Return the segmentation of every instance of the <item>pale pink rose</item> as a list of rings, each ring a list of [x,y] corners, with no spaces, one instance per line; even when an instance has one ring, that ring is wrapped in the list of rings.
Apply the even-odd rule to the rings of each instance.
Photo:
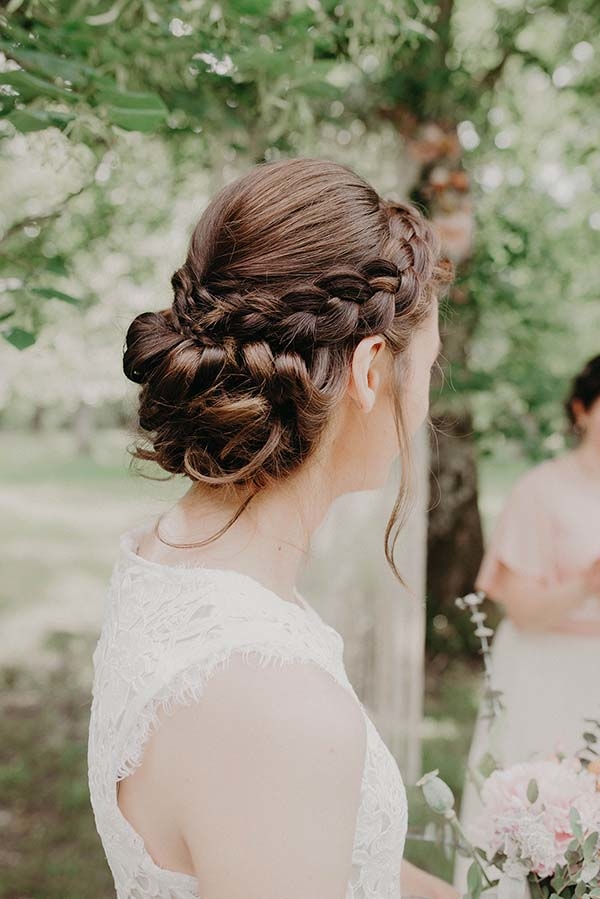
[[[481,796],[484,808],[478,823],[475,842],[491,856],[500,851],[511,861],[529,860],[532,871],[541,876],[550,876],[558,864],[564,863],[564,852],[573,835],[570,819],[570,808],[575,807],[580,815],[584,834],[600,828],[600,794],[596,789],[596,775],[585,770],[578,759],[565,759],[561,761],[553,758],[513,765],[505,770],[495,771],[484,783]],[[533,804],[527,797],[528,786],[533,779],[538,785],[538,797]]]

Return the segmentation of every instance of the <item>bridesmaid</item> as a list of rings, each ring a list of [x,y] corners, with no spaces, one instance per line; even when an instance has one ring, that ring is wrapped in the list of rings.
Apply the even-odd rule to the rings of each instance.
[[[493,640],[492,659],[494,686],[503,691],[505,710],[490,746],[488,723],[479,711],[467,765],[474,768],[488,749],[503,766],[526,760],[534,754],[549,755],[556,751],[573,752],[581,746],[586,717],[600,719],[600,354],[589,361],[574,380],[565,408],[577,440],[575,448],[533,467],[516,482],[494,530],[475,583],[477,588],[502,605],[505,615]],[[461,808],[461,819],[467,833],[472,833],[473,823],[481,808],[475,787],[467,778]],[[456,855],[455,886],[464,893],[469,862]]]

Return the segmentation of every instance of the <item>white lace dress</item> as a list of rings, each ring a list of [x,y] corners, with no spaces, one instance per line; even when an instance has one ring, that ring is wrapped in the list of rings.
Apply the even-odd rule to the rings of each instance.
[[[188,704],[199,697],[212,673],[224,665],[232,652],[259,653],[261,663],[314,662],[354,696],[365,714],[367,734],[366,752],[352,858],[352,868],[345,899],[400,899],[400,869],[407,827],[407,806],[405,790],[398,767],[348,680],[343,661],[343,638],[297,593],[301,606],[284,600],[253,578],[234,570],[154,563],[135,554],[143,528],[135,528],[120,535],[118,555],[106,594],[103,627],[93,655],[94,676],[88,746],[88,772],[90,795],[96,825],[115,884],[117,899],[201,899],[196,876],[163,868],[153,861],[141,838],[118,808],[116,785],[141,763],[145,744],[159,720],[155,712],[160,705],[168,711],[174,703]]]

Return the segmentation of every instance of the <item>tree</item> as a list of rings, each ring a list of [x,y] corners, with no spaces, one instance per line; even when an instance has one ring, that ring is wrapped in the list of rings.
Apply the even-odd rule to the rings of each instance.
[[[1,333],[16,346],[30,346],[44,320],[44,302],[49,296],[84,309],[95,302],[90,285],[78,282],[69,266],[78,248],[102,241],[114,226],[115,209],[107,197],[107,177],[136,138],[153,137],[169,155],[173,191],[200,165],[225,178],[227,167],[325,148],[370,173],[382,153],[398,158],[390,186],[425,206],[441,231],[446,249],[458,264],[458,278],[445,309],[444,339],[447,374],[434,406],[435,440],[428,556],[430,611],[451,614],[453,596],[470,588],[482,554],[482,531],[477,504],[477,454],[516,442],[533,459],[557,447],[559,403],[566,379],[591,350],[597,309],[599,211],[593,207],[599,171],[597,91],[600,73],[594,0],[518,3],[513,0],[444,0],[422,3],[238,0],[209,5],[138,0],[114,5],[13,0],[0,24],[4,55],[1,120],[9,142],[32,135],[50,153],[68,145],[82,168],[75,184],[48,209],[12,213],[0,246],[0,272],[8,289]],[[67,251],[50,239],[66,221],[78,228],[65,228]],[[578,348],[577,359],[563,350],[566,341]],[[147,212],[157,226],[164,209]]]

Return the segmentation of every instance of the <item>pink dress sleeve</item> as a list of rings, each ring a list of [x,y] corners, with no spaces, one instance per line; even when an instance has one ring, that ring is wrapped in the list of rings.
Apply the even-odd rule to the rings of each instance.
[[[512,489],[493,531],[476,580],[476,588],[484,591],[493,597],[501,562],[519,574],[539,579],[544,584],[556,581],[553,523],[546,497],[544,467],[538,466],[520,477]]]

